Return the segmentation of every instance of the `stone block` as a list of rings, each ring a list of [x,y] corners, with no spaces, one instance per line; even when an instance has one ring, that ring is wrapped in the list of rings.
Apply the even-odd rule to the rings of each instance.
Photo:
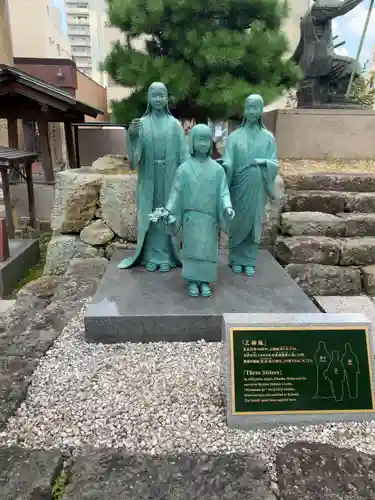
[[[51,239],[48,245],[46,257],[46,261],[44,271],[44,275],[55,275],[59,276],[64,274],[70,262],[74,258],[91,258],[104,256],[104,248],[96,248],[81,241],[77,235],[54,235]]]
[[[308,296],[325,295],[359,295],[362,291],[361,275],[360,270],[352,267],[329,266],[318,264],[297,264],[293,263],[286,266],[286,270],[289,274],[304,291]]]
[[[260,250],[255,276],[251,278],[233,273],[227,264],[227,252],[221,252],[221,260],[218,270],[218,282],[212,287],[213,293],[211,298],[189,298],[186,281],[181,278],[181,273],[179,268],[167,273],[150,273],[139,267],[122,271],[117,268],[118,263],[133,252],[116,251],[85,315],[85,334],[88,341],[104,343],[168,341],[197,341],[203,339],[207,341],[221,341],[221,315],[226,312],[307,312],[316,312],[317,308],[313,304],[276,261],[266,250]]]
[[[345,231],[343,236],[350,237],[354,237],[375,236],[375,214],[371,213],[340,213],[336,215],[343,219],[345,227]]]
[[[344,421],[371,420],[375,419],[375,403],[372,389],[374,360],[369,354],[373,352],[372,325],[363,314],[328,314],[324,313],[304,314],[261,314],[224,314],[222,325],[225,352],[224,359],[224,371],[226,387],[226,408],[228,427],[248,430],[278,425],[302,425]],[[362,376],[360,390],[356,384],[350,385],[345,393],[344,387],[323,386],[321,380],[317,378],[317,366],[315,359],[318,351],[323,352],[330,358],[332,351],[337,351],[340,361],[346,354],[353,353]],[[326,367],[327,371],[333,368],[328,360]]]
[[[160,456],[142,455],[138,456],[130,455],[121,450],[86,450],[76,457],[71,480],[64,494],[64,500],[157,500],[163,498],[170,500],[205,499],[219,498],[223,500],[273,500],[274,496],[269,487],[270,479],[267,469],[266,463],[243,454],[230,453],[221,455],[199,454]]]
[[[368,295],[375,296],[375,265],[372,265],[368,266],[362,267],[363,281],[364,290]]]
[[[280,495],[283,500],[345,500],[352,500],[356,499],[371,500],[375,497],[375,483],[373,479],[375,474],[375,456],[366,454],[350,449],[342,449],[327,444],[299,442],[289,444],[276,455],[276,467],[279,481]]]
[[[362,192],[366,193],[371,192],[375,192],[375,174],[359,173],[331,173],[311,172],[309,173],[296,173],[284,174],[285,189],[290,190],[307,190],[350,192]]]
[[[104,221],[113,232],[120,237],[134,243],[137,239],[137,220],[136,195],[137,175],[133,174],[127,174],[125,175],[108,175],[104,178],[100,196],[101,215]]]
[[[102,175],[83,169],[72,169],[59,172],[56,177],[55,196],[51,219],[51,226],[52,230],[60,233],[79,233],[94,217],[99,199],[99,193],[102,180]]]
[[[347,194],[334,191],[287,191],[284,197],[284,212],[321,212],[331,214],[336,214],[340,212],[344,212],[347,199]]]
[[[15,447],[4,448],[3,446],[0,450],[0,474],[1,496],[2,500],[46,500],[52,498],[52,486],[63,465],[63,459],[58,450],[40,451],[28,450],[23,448]]]
[[[89,245],[96,246],[100,246],[105,245],[111,241],[115,236],[114,232],[110,229],[102,219],[99,219],[92,222],[81,231],[80,236],[81,241]]]
[[[375,213],[375,193],[358,193],[356,194],[352,194],[348,197],[346,205],[346,210],[344,210],[348,212],[352,212]]]
[[[335,265],[338,263],[340,256],[340,245],[338,241],[332,238],[321,236],[293,236],[291,237],[278,237],[276,244],[276,257],[282,264],[299,263],[313,263],[329,265]]]
[[[348,266],[352,265],[357,266],[364,266],[368,265],[375,264],[375,237],[362,237],[360,238],[349,238],[341,240],[341,252],[340,265],[344,266]]]
[[[19,281],[26,276],[31,268],[39,262],[40,256],[39,244],[38,240],[21,240],[16,239],[12,240],[9,240],[9,245],[10,255],[9,259],[3,262],[0,262],[0,297],[5,297],[13,291]]]
[[[281,216],[281,230],[282,234],[290,236],[310,235],[315,236],[324,236],[333,237],[344,236],[345,226],[345,222],[338,216],[326,213],[318,212],[284,212]]]

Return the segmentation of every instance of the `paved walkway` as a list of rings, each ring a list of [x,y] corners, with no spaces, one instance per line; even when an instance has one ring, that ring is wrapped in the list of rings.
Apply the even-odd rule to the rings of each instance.
[[[322,308],[328,313],[360,313],[365,315],[372,323],[373,327],[375,327],[375,297],[371,297],[362,295],[364,296],[327,296],[315,297],[315,298]]]

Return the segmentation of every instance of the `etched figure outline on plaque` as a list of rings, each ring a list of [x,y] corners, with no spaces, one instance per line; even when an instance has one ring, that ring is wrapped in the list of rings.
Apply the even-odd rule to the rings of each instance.
[[[375,407],[369,335],[369,330],[366,326],[354,327],[330,326],[323,325],[311,327],[233,327],[229,329],[230,366],[232,415],[251,415],[335,413],[375,413]],[[356,345],[356,353],[353,352],[352,345]]]

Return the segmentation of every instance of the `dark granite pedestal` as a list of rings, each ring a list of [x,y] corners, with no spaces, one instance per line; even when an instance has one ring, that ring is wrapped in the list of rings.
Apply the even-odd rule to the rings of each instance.
[[[212,286],[213,295],[209,298],[199,297],[189,298],[186,281],[181,278],[181,270],[177,269],[167,273],[150,273],[140,267],[128,270],[119,270],[116,265],[127,255],[123,250],[115,253],[85,315],[85,334],[88,341],[106,343],[166,341],[196,341],[202,339],[209,341],[221,341],[221,322],[223,313],[310,313],[319,312],[317,308],[277,262],[267,251],[262,250],[259,256],[256,275],[251,278],[233,273],[226,264],[227,258],[226,253],[221,254],[221,263],[218,270],[218,282]]]

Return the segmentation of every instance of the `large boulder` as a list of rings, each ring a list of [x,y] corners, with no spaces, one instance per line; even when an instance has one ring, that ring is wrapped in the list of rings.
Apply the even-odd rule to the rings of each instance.
[[[137,218],[136,195],[137,176],[134,174],[126,174],[124,175],[108,175],[103,178],[103,182],[100,194],[100,198],[101,214],[104,221],[111,230],[118,236],[128,241],[133,242],[137,241]]]
[[[99,199],[99,193],[102,179],[102,175],[88,170],[81,169],[77,170],[66,170],[58,173],[56,181],[54,206],[53,207],[51,219],[51,227],[53,231],[61,233],[79,233],[94,217],[96,212]]]
[[[97,159],[92,165],[92,169],[96,171],[104,174],[109,173],[123,173],[130,170],[129,161],[122,155],[108,155]]]
[[[375,456],[366,454],[350,449],[339,448],[326,444],[302,442],[296,442],[288,445],[277,454],[276,462],[280,491],[280,497],[284,500],[370,500],[375,499]]]
[[[47,250],[46,261],[44,269],[44,275],[54,275],[59,276],[64,274],[67,269],[70,262],[73,258],[83,258],[104,257],[104,249],[91,246],[81,241],[77,235],[54,235],[50,241]]]

